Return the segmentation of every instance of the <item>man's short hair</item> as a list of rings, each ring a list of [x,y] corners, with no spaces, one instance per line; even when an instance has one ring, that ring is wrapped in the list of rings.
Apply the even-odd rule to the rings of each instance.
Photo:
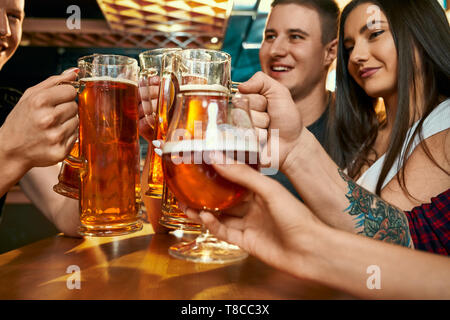
[[[338,6],[334,0],[274,0],[271,5],[272,9],[273,8],[278,5],[287,4],[295,4],[309,7],[317,11],[320,17],[321,22],[322,40],[323,44],[326,44],[337,38],[338,28],[338,22],[339,18],[340,10]]]

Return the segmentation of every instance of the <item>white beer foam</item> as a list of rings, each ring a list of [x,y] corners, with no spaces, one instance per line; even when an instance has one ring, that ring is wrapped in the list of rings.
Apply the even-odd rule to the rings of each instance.
[[[107,76],[103,76],[101,77],[97,77],[83,78],[79,81],[87,82],[100,81],[106,81],[123,83],[133,85],[137,87],[138,87],[138,82],[128,79],[119,78],[115,78]]]
[[[187,85],[182,85],[180,86],[180,90],[181,92],[188,91],[211,91],[224,93],[228,94],[229,92],[228,88],[224,86],[217,84],[208,85],[202,84],[185,84]]]
[[[177,141],[175,142],[166,142],[163,147],[163,153],[165,154],[169,153],[190,152],[215,151],[227,151],[250,152],[258,152],[257,140],[252,138],[248,139],[240,139],[230,139],[218,140],[214,145],[209,141],[197,139]]]

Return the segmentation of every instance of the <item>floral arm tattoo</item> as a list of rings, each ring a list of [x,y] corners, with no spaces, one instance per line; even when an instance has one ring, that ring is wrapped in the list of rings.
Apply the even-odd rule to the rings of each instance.
[[[408,221],[403,211],[389,204],[376,195],[367,191],[353,181],[339,169],[339,173],[343,180],[347,182],[348,186],[348,192],[346,196],[350,203],[349,207],[344,210],[354,217],[356,223],[355,228],[361,230],[357,233],[377,240],[409,247],[412,246],[411,238]]]

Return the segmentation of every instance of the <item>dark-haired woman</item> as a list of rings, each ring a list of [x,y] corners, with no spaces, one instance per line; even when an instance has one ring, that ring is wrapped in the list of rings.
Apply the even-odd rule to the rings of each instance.
[[[258,91],[268,99],[267,111],[271,120],[269,128],[279,128],[280,145],[279,150],[281,169],[289,178],[309,208],[322,220],[333,227],[387,242],[443,254],[450,254],[450,211],[447,206],[450,201],[450,99],[450,28],[444,12],[437,2],[427,0],[379,1],[355,0],[346,7],[341,15],[337,74],[336,107],[331,113],[329,141],[333,162],[296,117],[286,93],[262,74],[258,74],[246,84],[240,87],[241,92],[252,93]],[[374,106],[380,97],[384,100],[386,115],[382,121],[374,110]]]
[[[274,266],[302,278],[318,281],[362,297],[395,298],[450,298],[449,275],[450,261],[446,257],[404,248],[397,245],[448,255],[450,251],[450,129],[449,81],[450,77],[450,31],[445,15],[436,1],[422,0],[393,1],[389,0],[371,1],[357,0],[351,2],[343,12],[340,28],[336,110],[332,112],[331,140],[342,153],[334,152],[334,162],[305,128],[285,89],[260,72],[239,88],[242,93],[261,93],[267,100],[267,111],[271,120],[268,129],[280,128],[278,151],[282,171],[288,176],[305,202],[306,206],[297,201],[278,185],[244,165],[215,165],[216,170],[227,179],[243,185],[255,192],[254,199],[218,218],[206,212],[199,214],[187,209],[190,219],[199,219],[217,236],[239,246]],[[374,111],[374,104],[378,98],[383,98],[386,108],[386,117],[381,121]],[[368,191],[356,183],[359,178]],[[366,237],[357,237],[352,232]]]
[[[450,181],[449,172],[450,138],[449,134],[450,120],[450,29],[444,12],[437,1],[417,0],[394,1],[382,0],[377,1],[357,0],[351,2],[343,11],[340,22],[338,63],[337,96],[336,109],[330,122],[331,155],[353,180],[368,191],[381,195],[382,199],[407,212],[411,235],[417,248],[446,254],[450,254],[450,216],[449,209],[439,212],[428,209],[423,204],[441,202],[448,200]],[[383,98],[386,108],[386,118],[381,122],[372,107],[378,97]]]

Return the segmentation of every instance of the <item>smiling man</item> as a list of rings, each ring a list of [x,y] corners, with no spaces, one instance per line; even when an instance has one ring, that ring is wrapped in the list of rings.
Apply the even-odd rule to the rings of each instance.
[[[333,0],[275,0],[272,4],[272,8],[267,19],[263,40],[259,54],[262,71],[288,88],[296,105],[300,112],[303,123],[316,137],[321,144],[326,148],[326,126],[328,119],[328,110],[330,105],[334,100],[334,96],[325,88],[329,69],[336,57],[337,51],[337,35],[339,8]],[[278,172],[274,177],[290,190],[294,194],[298,196],[292,185],[282,173]]]

